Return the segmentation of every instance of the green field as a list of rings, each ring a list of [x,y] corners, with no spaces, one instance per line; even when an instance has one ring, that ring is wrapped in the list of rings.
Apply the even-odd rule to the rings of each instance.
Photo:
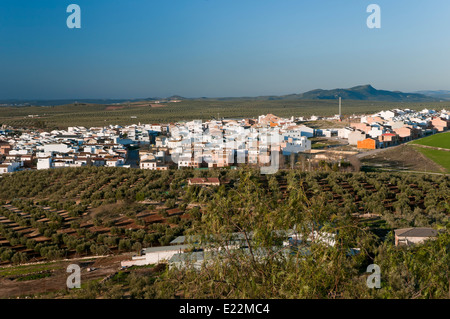
[[[31,273],[35,273],[45,271],[50,271],[58,268],[58,265],[57,265],[50,263],[45,263],[41,264],[33,265],[20,266],[8,268],[0,268],[0,278],[2,277],[6,277],[17,276],[26,275]]]
[[[256,117],[263,114],[271,113],[281,117],[302,116],[308,117],[312,115],[323,116],[334,116],[338,111],[338,102],[334,100],[261,101],[246,99],[228,101],[212,100],[187,100],[177,103],[168,103],[161,107],[151,107],[150,102],[135,103],[119,105],[113,105],[116,109],[103,105],[86,104],[53,106],[49,107],[0,107],[0,123],[17,127],[36,127],[45,129],[62,128],[79,125],[88,127],[114,124],[121,125],[126,125],[142,123],[163,123],[197,119],[208,120],[214,118],[231,118]],[[450,107],[450,102],[434,103],[401,103],[366,101],[348,101],[343,101],[342,111],[344,115],[371,113],[394,108],[407,108],[419,110],[426,108],[442,109]],[[39,115],[33,118],[28,115]]]
[[[412,142],[412,144],[416,144],[435,147],[442,148],[450,149],[450,132],[446,132],[448,133],[441,133],[426,137]]]
[[[450,172],[450,153],[449,151],[445,151],[433,149],[426,148],[416,147],[417,150],[438,164],[446,169],[449,174]]]

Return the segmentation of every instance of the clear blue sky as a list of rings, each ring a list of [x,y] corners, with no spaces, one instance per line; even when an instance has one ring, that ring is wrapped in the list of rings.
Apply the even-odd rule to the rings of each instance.
[[[380,89],[411,91],[426,89],[450,89],[450,0],[411,1],[407,0],[130,0],[0,0],[0,98],[41,99],[76,98],[125,98],[164,97],[176,94],[188,97],[248,96],[298,93],[317,88],[329,89],[338,87],[342,88],[369,83]],[[66,8],[71,3],[80,4],[82,29],[68,29]],[[366,8],[371,2],[381,6],[381,29],[368,29]]]

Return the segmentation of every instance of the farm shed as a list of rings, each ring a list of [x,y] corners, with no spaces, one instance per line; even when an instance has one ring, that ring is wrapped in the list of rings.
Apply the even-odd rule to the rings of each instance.
[[[395,235],[395,246],[405,245],[409,245],[422,243],[426,240],[436,238],[438,233],[437,230],[430,228],[406,228],[402,229],[398,229],[394,231]]]

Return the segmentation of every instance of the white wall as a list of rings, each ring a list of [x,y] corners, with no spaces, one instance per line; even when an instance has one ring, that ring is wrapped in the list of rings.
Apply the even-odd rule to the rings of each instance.
[[[50,158],[39,158],[37,164],[37,168],[38,170],[43,169],[47,169],[51,168],[52,159]]]

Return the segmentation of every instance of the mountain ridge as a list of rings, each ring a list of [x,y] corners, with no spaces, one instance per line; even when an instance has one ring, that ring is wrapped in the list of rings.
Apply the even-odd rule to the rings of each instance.
[[[412,93],[406,93],[398,91],[378,90],[369,84],[364,85],[360,85],[349,88],[340,88],[327,90],[321,89],[316,89],[301,93],[296,93],[284,95],[274,95],[250,97],[222,97],[210,98],[206,97],[192,98],[186,98],[176,94],[166,98],[159,98],[155,97],[131,99],[80,99],[30,100],[10,99],[0,100],[0,106],[9,106],[13,105],[20,106],[27,106],[31,105],[40,106],[51,106],[76,103],[81,104],[119,104],[143,101],[154,101],[158,100],[162,101],[179,100],[202,100],[221,101],[244,100],[327,100],[336,99],[340,97],[345,100],[349,100],[399,102],[437,102],[443,100],[450,99],[450,91],[419,91]],[[431,94],[423,94],[429,92]]]
[[[367,84],[365,85],[361,85],[345,89],[342,88],[327,90],[318,89],[306,92],[299,95],[299,99],[335,99],[339,97],[343,99],[354,100],[383,101],[396,102],[412,102],[435,101],[437,100],[433,97],[418,93],[405,93],[398,91],[379,90],[374,88],[371,84]]]
[[[421,91],[412,92],[414,93],[423,94],[428,96],[443,100],[450,100],[450,90],[423,90]]]

